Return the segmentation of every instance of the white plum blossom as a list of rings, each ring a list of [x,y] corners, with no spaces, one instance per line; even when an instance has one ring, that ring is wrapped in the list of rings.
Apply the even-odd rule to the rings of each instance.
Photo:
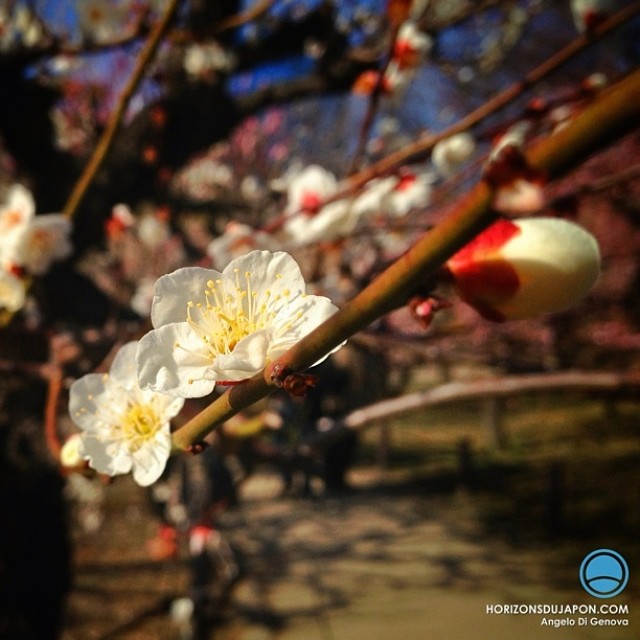
[[[8,271],[0,270],[0,311],[7,311],[12,314],[20,310],[25,305],[25,287],[23,281]]]
[[[80,26],[84,36],[93,42],[103,44],[118,41],[132,32],[133,26],[131,22],[132,8],[130,3],[119,0],[76,0],[76,5]]]
[[[19,3],[5,3],[0,8],[0,51],[7,51],[13,48],[28,48],[36,46],[42,39],[44,35],[43,25],[31,8]]]
[[[167,242],[171,235],[171,229],[167,217],[162,210],[151,210],[143,213],[137,221],[137,231],[138,237],[144,246],[150,249],[155,249],[160,247]]]
[[[389,176],[370,180],[360,194],[339,199],[324,205],[320,204],[324,199],[317,196],[318,191],[301,191],[297,194],[298,202],[305,201],[308,208],[290,215],[285,219],[284,230],[291,245],[297,247],[324,241],[331,241],[348,236],[364,221],[374,216],[402,217],[414,208],[428,205],[434,176],[426,172],[420,174],[405,170],[401,175]],[[337,191],[339,185],[332,185],[328,179],[324,187],[328,186],[326,198]],[[317,173],[315,177],[320,178],[323,174]]]
[[[406,215],[415,207],[426,206],[429,202],[431,194],[431,185],[434,179],[432,175],[425,173],[421,174],[405,171],[402,175],[376,179],[369,182],[365,190],[355,198],[351,207],[357,219],[379,214],[396,218],[400,218]]]
[[[155,278],[149,277],[142,277],[136,284],[135,290],[131,298],[130,305],[131,309],[141,317],[147,317],[151,310],[153,300],[155,283]]]
[[[219,71],[227,73],[233,70],[237,63],[235,57],[229,52],[224,49],[215,41],[204,43],[191,44],[185,48],[183,67],[189,76],[196,78],[200,78],[209,74],[214,74]]]
[[[433,39],[427,34],[420,30],[416,22],[409,20],[402,23],[399,28],[393,52],[392,58],[400,69],[410,68],[417,66],[422,58],[433,46]]]
[[[354,222],[382,213],[383,200],[393,191],[398,181],[395,176],[374,179],[368,182],[362,191],[352,201],[350,206],[353,212]]]
[[[287,201],[286,214],[292,215],[301,212],[313,213],[318,211],[324,201],[334,195],[338,190],[338,182],[334,175],[319,165],[308,165],[299,174],[291,179],[287,189]]]
[[[376,87],[385,95],[399,97],[415,77],[416,70],[424,57],[433,46],[433,40],[429,35],[421,31],[415,21],[407,20],[400,26],[389,63],[381,76],[380,72],[373,70],[364,71],[355,81],[353,88],[354,93],[369,96]]]
[[[383,92],[392,95],[402,93],[409,85],[413,79],[415,74],[415,70],[411,68],[404,68],[399,65],[396,60],[392,60],[385,69],[382,88]]]
[[[284,230],[291,245],[297,247],[324,241],[331,241],[349,235],[356,227],[363,213],[368,212],[370,203],[360,203],[367,204],[367,209],[355,206],[353,201],[346,199],[342,199],[330,203],[320,208],[318,212],[312,215],[298,213],[287,218],[284,224]]]
[[[382,197],[381,208],[384,214],[397,218],[406,216],[411,210],[416,208],[425,207],[429,204],[431,196],[431,185],[436,177],[431,173],[419,173],[407,172],[399,176],[391,190]]]
[[[311,165],[306,167],[290,180],[287,189],[287,202],[285,214],[284,230],[292,246],[300,246],[321,241],[330,241],[348,234],[355,229],[362,214],[368,211],[368,203],[363,201],[364,207],[354,207],[354,199],[342,199],[324,204],[326,200],[334,196],[340,188],[339,182],[332,173],[317,165]],[[380,198],[376,195],[376,201]]]
[[[68,257],[72,251],[72,247],[69,237],[71,230],[71,222],[62,214],[49,214],[36,216],[28,227],[19,246],[19,252],[18,263],[34,275],[42,275],[47,272],[52,262]]]
[[[275,360],[337,310],[327,297],[306,294],[304,280],[296,261],[286,252],[253,251],[232,261],[222,272],[198,267],[186,267],[161,277],[156,283],[151,319],[154,328],[140,340],[136,358],[140,386],[182,397],[201,397],[211,393],[217,382],[235,382],[247,379]]]
[[[235,187],[233,170],[217,158],[222,147],[219,147],[194,159],[176,173],[171,180],[172,189],[178,194],[197,201],[205,201],[218,198],[227,191]]]
[[[96,471],[113,476],[133,472],[133,478],[140,486],[148,486],[159,478],[165,468],[171,449],[170,420],[177,415],[183,406],[184,400],[149,390],[142,390],[137,383],[135,357],[138,344],[134,341],[125,344],[117,353],[107,374],[96,373],[88,374],[75,381],[70,389],[69,412],[72,419],[81,429],[82,455]]]
[[[517,122],[509,127],[494,143],[488,160],[488,164],[496,160],[507,147],[514,147],[515,149],[522,150],[525,144],[531,135],[533,128],[532,122],[528,120],[523,120]]]
[[[21,185],[13,185],[9,191],[6,203],[0,209],[0,264],[6,269],[20,267],[35,275],[42,275],[47,271],[52,261],[65,258],[71,253],[72,247],[69,238],[71,227],[70,221],[61,214],[35,215],[35,204],[31,193]]]
[[[520,214],[533,213],[542,209],[545,201],[543,187],[539,182],[522,178],[518,178],[507,184],[499,186],[496,190],[492,205],[495,211],[506,214]]]
[[[0,207],[0,259],[3,263],[15,261],[16,248],[20,242],[35,214],[35,204],[30,191],[21,185],[17,184],[9,188],[5,204]]]
[[[498,321],[518,319],[565,310],[585,296],[594,284],[600,272],[600,253],[596,239],[579,225],[562,219],[541,217],[515,220],[500,220],[481,233],[448,261],[447,266],[460,297],[487,319]]]

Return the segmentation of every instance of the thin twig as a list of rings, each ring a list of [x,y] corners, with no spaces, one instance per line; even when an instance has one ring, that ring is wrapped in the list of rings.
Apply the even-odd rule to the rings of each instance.
[[[48,450],[56,460],[59,459],[61,448],[60,442],[57,431],[57,422],[59,398],[62,387],[63,374],[60,366],[54,363],[50,363],[49,367],[48,386],[44,417],[44,422],[45,438]]]
[[[73,218],[82,200],[103,163],[120,128],[129,103],[140,83],[148,66],[152,60],[163,37],[167,33],[179,4],[181,0],[170,0],[166,10],[162,17],[152,29],[146,42],[140,53],[134,69],[120,97],[117,105],[110,117],[107,125],[93,153],[82,174],[76,183],[62,211],[66,217]]]
[[[356,172],[364,160],[366,146],[384,88],[385,76],[389,68],[399,32],[399,25],[394,25],[392,31],[386,59],[384,63],[378,72],[378,77],[369,98],[368,107],[360,128],[356,150],[352,159],[348,173],[352,174]]]
[[[274,0],[261,0],[245,11],[225,19],[215,24],[212,30],[214,33],[218,33],[245,25],[250,22],[255,21],[264,16],[274,3]]]

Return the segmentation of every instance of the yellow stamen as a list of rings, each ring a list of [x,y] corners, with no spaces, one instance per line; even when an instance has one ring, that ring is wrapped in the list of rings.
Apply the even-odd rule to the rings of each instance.
[[[219,356],[230,354],[242,339],[271,325],[278,311],[272,304],[280,299],[291,296],[291,291],[287,288],[274,297],[272,290],[268,289],[263,291],[257,290],[252,286],[252,272],[235,268],[230,282],[219,279],[207,281],[203,302],[188,301],[186,312],[186,321],[206,345],[206,353],[212,362]],[[277,274],[275,278],[283,278],[282,274]],[[182,348],[176,343],[176,348]]]
[[[121,425],[123,434],[128,442],[131,452],[135,451],[139,449],[145,441],[152,439],[161,427],[159,416],[152,406],[145,404],[133,404],[123,416]]]

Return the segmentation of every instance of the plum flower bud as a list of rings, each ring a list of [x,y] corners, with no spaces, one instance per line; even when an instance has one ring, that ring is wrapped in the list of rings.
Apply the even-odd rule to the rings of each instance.
[[[67,439],[61,448],[60,453],[60,462],[63,467],[71,469],[82,466],[84,464],[85,460],[84,450],[82,442],[82,437],[80,433],[74,433]]]
[[[433,47],[433,41],[431,37],[421,31],[415,22],[408,20],[400,25],[393,51],[393,58],[399,69],[404,69],[414,67],[418,65],[422,56],[423,56]]]
[[[432,161],[439,174],[444,178],[448,178],[454,175],[465,162],[471,157],[475,150],[475,142],[470,133],[463,132],[439,141],[434,147],[432,153]]]
[[[480,234],[447,262],[447,266],[459,296],[487,319],[498,321],[524,318],[567,309],[587,294],[597,279],[600,269],[600,254],[596,240],[591,234],[576,224],[557,218],[533,218],[512,221],[500,220]]]

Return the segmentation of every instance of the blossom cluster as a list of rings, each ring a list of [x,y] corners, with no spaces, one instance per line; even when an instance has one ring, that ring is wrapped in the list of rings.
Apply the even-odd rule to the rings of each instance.
[[[433,176],[429,173],[406,169],[400,174],[370,181],[360,194],[353,196],[337,197],[346,186],[339,183],[332,173],[317,165],[310,165],[293,178],[287,188],[287,199],[284,228],[287,242],[295,246],[346,237],[360,225],[376,216],[403,217],[416,208],[428,205]]]
[[[283,252],[253,251],[232,261],[222,272],[198,267],[185,267],[160,277],[155,284],[151,316],[153,329],[138,342],[130,342],[119,350],[108,374],[87,374],[71,386],[69,408],[71,417],[82,431],[75,460],[86,460],[95,469],[110,476],[133,471],[134,480],[143,485],[152,484],[162,474],[171,450],[170,420],[179,412],[185,399],[209,395],[218,383],[243,382],[275,360],[337,310],[327,297],[307,294],[304,280],[297,264],[289,254]]]
[[[372,70],[363,72],[356,81],[353,89],[356,94],[369,94],[378,86],[383,94],[393,95],[403,91],[411,81],[420,63],[432,48],[433,44],[432,37],[420,30],[415,20],[406,20],[399,26],[390,61],[382,72]]]
[[[46,273],[53,261],[64,259],[71,253],[72,247],[70,241],[71,223],[61,214],[36,215],[34,199],[30,191],[21,185],[15,184],[9,188],[5,201],[0,207],[0,310],[13,314],[20,310],[25,303],[28,280],[31,276],[40,276]]]
[[[184,264],[186,260],[186,251],[183,239],[171,228],[168,211],[161,207],[143,206],[135,213],[126,205],[121,203],[114,206],[105,226],[107,247],[105,251],[88,252],[79,267],[106,295],[119,304],[132,310],[141,317],[148,317],[151,307],[154,283],[158,277]]]

